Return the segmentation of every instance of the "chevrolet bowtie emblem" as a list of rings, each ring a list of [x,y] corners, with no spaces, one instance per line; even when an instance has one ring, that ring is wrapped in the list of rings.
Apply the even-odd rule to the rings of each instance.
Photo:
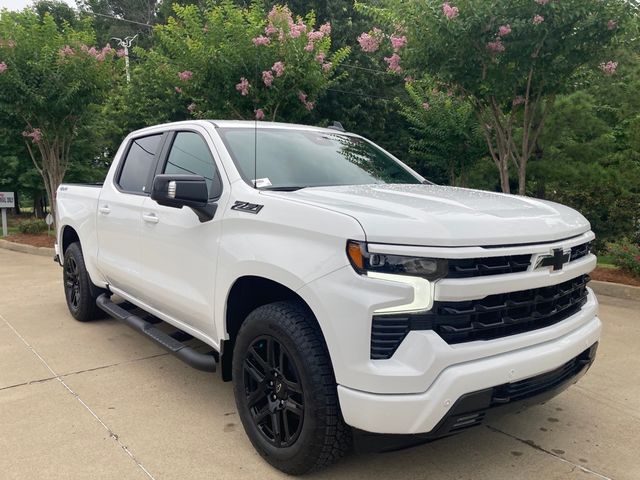
[[[536,268],[547,267],[552,267],[552,271],[557,271],[562,270],[564,264],[570,261],[571,251],[565,251],[561,248],[556,248],[558,249],[553,249],[551,255],[543,255],[539,256],[536,264]]]

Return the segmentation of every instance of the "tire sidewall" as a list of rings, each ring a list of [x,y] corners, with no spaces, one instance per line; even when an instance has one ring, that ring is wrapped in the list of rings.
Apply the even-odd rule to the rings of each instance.
[[[64,254],[63,275],[63,281],[66,281],[66,268],[69,257],[75,260],[78,270],[79,292],[79,301],[77,310],[71,305],[69,292],[64,285],[65,297],[69,311],[76,320],[83,321],[92,320],[95,316],[95,299],[92,294],[90,286],[90,281],[88,273],[85,266],[84,259],[80,245],[77,243],[73,243],[67,249]]]

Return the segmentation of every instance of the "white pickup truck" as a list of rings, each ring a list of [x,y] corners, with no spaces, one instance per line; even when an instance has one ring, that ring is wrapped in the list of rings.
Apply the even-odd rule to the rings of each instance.
[[[330,464],[355,445],[360,450],[390,450],[452,434],[483,423],[491,413],[545,401],[574,382],[591,366],[601,331],[597,301],[587,282],[597,260],[589,248],[594,236],[585,217],[560,204],[525,197],[434,185],[367,139],[336,129],[284,124],[198,120],[154,126],[130,134],[122,144],[102,186],[62,184],[57,191],[57,259],[63,267],[65,296],[72,316],[81,321],[95,319],[100,309],[132,326],[196,368],[213,371],[218,363],[224,380],[233,380],[238,413],[253,445],[268,462],[287,473],[301,474]],[[209,354],[193,346],[193,337],[211,347]]]

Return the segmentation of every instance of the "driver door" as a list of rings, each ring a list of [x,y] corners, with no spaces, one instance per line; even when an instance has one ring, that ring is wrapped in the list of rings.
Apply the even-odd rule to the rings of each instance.
[[[185,326],[186,331],[196,330],[209,337],[214,337],[213,303],[219,240],[221,228],[223,193],[221,172],[213,154],[214,149],[207,132],[193,129],[170,132],[156,173],[201,175],[206,179],[210,202],[220,203],[212,220],[202,223],[190,208],[184,207],[179,209],[160,205],[148,196],[142,206],[142,254],[145,267],[143,301]]]

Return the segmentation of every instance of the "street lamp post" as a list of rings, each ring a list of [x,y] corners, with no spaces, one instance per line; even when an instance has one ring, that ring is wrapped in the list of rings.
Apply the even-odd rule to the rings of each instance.
[[[112,37],[112,39],[117,41],[119,46],[123,48],[124,52],[125,62],[125,67],[127,83],[130,83],[130,78],[129,49],[134,41],[138,35],[137,34],[132,37],[128,36],[122,39],[116,37]]]

